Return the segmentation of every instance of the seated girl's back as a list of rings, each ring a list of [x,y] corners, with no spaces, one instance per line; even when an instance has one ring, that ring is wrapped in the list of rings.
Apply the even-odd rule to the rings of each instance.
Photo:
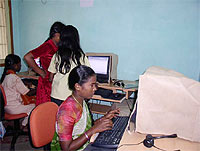
[[[8,104],[4,107],[5,111],[6,112],[10,114],[15,114],[26,113],[29,115],[32,110],[35,106],[35,104],[24,105],[23,102],[21,95],[31,95],[37,92],[35,91],[37,90],[31,90],[25,86],[21,79],[16,74],[16,72],[19,72],[21,68],[21,60],[19,56],[13,54],[9,54],[5,59],[5,66],[3,74],[1,78],[2,87],[3,87],[5,92],[7,103]],[[28,122],[28,116],[22,121],[22,125],[25,126]]]

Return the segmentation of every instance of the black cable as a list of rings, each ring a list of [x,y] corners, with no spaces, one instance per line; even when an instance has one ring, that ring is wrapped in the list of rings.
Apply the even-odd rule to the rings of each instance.
[[[118,147],[117,149],[121,148],[123,146],[127,146],[138,145],[144,142],[142,140],[141,142],[134,144],[123,144],[119,146]],[[154,145],[153,146],[153,147],[159,150],[164,151],[168,151],[163,149],[162,149]],[[178,149],[179,150],[172,150],[175,151],[182,151]]]
[[[168,151],[163,149],[162,149],[154,145],[153,146],[153,147],[159,150],[164,151]]]
[[[168,151],[163,149],[162,149],[154,145],[152,146],[159,150],[164,151]],[[179,149],[175,150],[172,151],[182,151]]]
[[[142,140],[141,142],[134,144],[123,144],[119,146],[118,146],[117,150],[118,149],[123,146],[127,146],[138,145],[144,142]]]

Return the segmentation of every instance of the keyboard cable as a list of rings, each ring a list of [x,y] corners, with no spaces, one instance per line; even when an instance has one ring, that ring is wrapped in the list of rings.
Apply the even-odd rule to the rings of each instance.
[[[120,147],[127,146],[138,145],[143,143],[143,141],[140,142],[135,144],[124,144],[120,145],[117,149],[122,148]],[[162,149],[154,145],[152,146],[159,150],[164,151],[168,151],[163,149]],[[182,151],[178,149],[179,150],[172,150],[175,151]]]
[[[120,145],[117,149],[121,148],[123,146],[127,146],[138,145],[144,142],[142,140],[141,142],[134,144],[124,144]]]

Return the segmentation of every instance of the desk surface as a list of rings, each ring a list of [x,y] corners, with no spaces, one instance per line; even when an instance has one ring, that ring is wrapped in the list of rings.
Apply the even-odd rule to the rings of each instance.
[[[160,139],[155,139],[154,141],[154,145],[159,148],[168,151],[178,150],[183,151],[200,151],[200,143],[193,142],[178,138],[164,138]],[[124,133],[124,134],[119,145],[119,146],[125,144],[138,144],[138,143],[143,141],[146,137],[146,134],[142,134],[135,132],[131,133],[131,134],[126,130]],[[140,151],[159,151],[159,149],[154,148],[156,147],[149,148],[145,147],[142,142],[141,144],[137,145],[126,146],[126,145],[119,147],[117,151],[127,151],[131,150]]]

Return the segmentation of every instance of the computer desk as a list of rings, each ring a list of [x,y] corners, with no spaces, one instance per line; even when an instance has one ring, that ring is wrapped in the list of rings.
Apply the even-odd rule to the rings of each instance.
[[[113,91],[114,94],[115,92],[116,94],[117,90],[124,92],[126,94],[125,97],[120,100],[117,100],[104,98],[98,95],[93,95],[92,99],[97,100],[105,101],[115,103],[120,103],[124,100],[129,98],[132,93],[137,92],[138,88],[137,87],[129,88],[124,88],[112,85],[114,84],[112,83],[109,84],[99,84],[99,86],[100,88],[109,89]],[[111,106],[100,104],[93,103],[89,103],[89,106],[92,113],[105,115],[111,108]],[[19,72],[17,75],[21,78],[34,79],[38,80],[39,76],[36,76],[34,72],[26,71],[24,72]],[[125,80],[124,83],[127,84],[127,83],[130,84],[137,85],[136,81],[129,81]]]
[[[179,138],[164,138],[160,139],[155,139],[154,141],[154,145],[159,148],[163,151],[186,151],[200,151],[200,143],[194,142],[193,142]],[[143,134],[136,132],[129,133],[126,128],[119,145],[117,151],[160,151],[160,150],[154,147],[148,148],[144,146],[142,142],[146,137],[147,134]],[[114,151],[117,149],[110,149],[95,147],[90,144],[83,150],[86,151]],[[155,136],[162,136],[160,135],[152,135]],[[127,145],[124,144],[129,144]],[[91,138],[93,139],[95,138]],[[93,141],[95,140],[91,140]]]
[[[114,94],[115,92],[116,94],[117,90],[124,92],[126,94],[125,98],[128,99],[130,95],[137,91],[138,89],[138,83],[137,81],[133,81],[123,80],[123,81],[125,85],[124,89],[123,87],[116,86],[112,83],[106,84],[99,84],[98,87],[100,88],[109,89],[113,91]],[[111,102],[115,102],[120,103],[121,101],[121,100],[105,99],[106,100]],[[131,84],[135,87],[130,88],[126,88],[127,83],[128,84]],[[94,97],[96,97],[95,94]],[[103,99],[105,98],[100,98]],[[98,95],[97,97],[99,97]]]
[[[161,139],[155,139],[154,141],[154,145],[159,148],[166,151],[172,151],[176,150],[185,151],[200,151],[200,143],[190,141],[178,138],[163,138]],[[125,131],[118,147],[117,151],[145,151],[159,151],[159,149],[157,149],[154,147],[148,148],[143,145],[143,143],[139,144],[140,145],[123,145],[126,144],[137,144],[141,142],[146,138],[146,134],[143,134],[136,132],[129,133],[126,129]],[[159,135],[152,135],[155,136],[161,136]],[[121,146],[122,145],[124,146]]]
[[[97,100],[109,102],[114,103],[120,103],[124,100],[125,100],[129,99],[130,95],[131,95],[136,92],[137,92],[138,88],[138,82],[136,81],[130,81],[124,80],[125,85],[127,84],[131,84],[135,85],[135,87],[129,88],[125,88],[117,86],[116,87],[113,83],[105,84],[99,84],[98,87],[101,88],[108,89],[113,91],[113,93],[117,93],[117,91],[123,91],[121,92],[125,93],[125,97],[120,100],[119,100],[104,98],[99,95],[93,95],[92,99]],[[101,104],[93,103],[89,103],[89,106],[92,113],[105,115],[111,108],[111,106]]]

